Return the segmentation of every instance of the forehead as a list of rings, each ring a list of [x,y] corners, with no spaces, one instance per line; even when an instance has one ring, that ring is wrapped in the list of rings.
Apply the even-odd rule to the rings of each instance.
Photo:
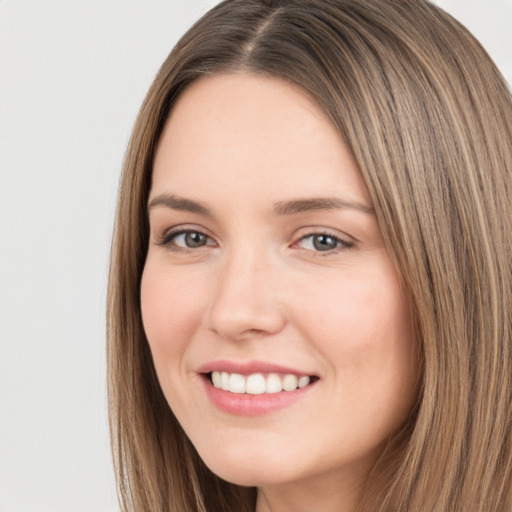
[[[220,184],[236,183],[240,186],[231,191],[236,194],[241,193],[240,187],[268,192],[274,184],[280,193],[284,182],[290,195],[301,195],[305,186],[312,192],[325,194],[325,189],[336,184],[361,199],[369,199],[357,168],[335,126],[311,96],[298,87],[282,80],[244,73],[205,77],[193,83],[178,100],[168,119],[158,145],[154,163],[153,186],[161,192],[177,187],[188,189],[192,186],[203,188],[214,187]]]

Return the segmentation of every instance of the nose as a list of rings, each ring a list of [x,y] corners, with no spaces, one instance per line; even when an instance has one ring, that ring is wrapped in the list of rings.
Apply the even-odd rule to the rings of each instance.
[[[217,277],[216,286],[212,296],[208,317],[209,329],[213,331],[219,336],[230,341],[237,341],[246,338],[269,336],[281,332],[286,322],[285,307],[280,299],[279,272],[276,265],[258,251],[249,251],[245,250],[227,259],[223,264]]]

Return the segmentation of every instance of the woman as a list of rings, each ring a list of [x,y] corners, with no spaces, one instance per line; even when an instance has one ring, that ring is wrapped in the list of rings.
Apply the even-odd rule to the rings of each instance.
[[[147,511],[445,511],[504,512],[512,508],[511,244],[512,101],[505,82],[475,38],[448,15],[424,0],[227,0],[205,15],[180,41],[161,68],[140,111],[127,154],[120,192],[110,274],[108,351],[111,428],[122,510]]]

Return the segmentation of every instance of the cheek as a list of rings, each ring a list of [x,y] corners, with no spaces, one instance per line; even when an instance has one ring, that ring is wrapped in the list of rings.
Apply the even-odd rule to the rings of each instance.
[[[141,284],[141,309],[144,328],[157,369],[163,359],[168,365],[181,356],[200,322],[203,308],[202,301],[204,294],[198,287],[193,285],[196,280],[184,277],[186,273],[172,272],[154,264],[148,259],[143,274]]]
[[[419,370],[414,352],[414,340],[408,301],[393,270],[387,267],[374,273],[341,276],[339,281],[332,280],[309,288],[309,292],[300,294],[306,297],[307,303],[300,309],[306,312],[300,320],[303,330],[307,330],[309,339],[314,340],[318,351],[328,360],[332,373],[338,377],[333,380],[338,388],[332,391],[354,399],[354,404],[374,401],[401,409],[409,406],[414,397],[415,384]]]
[[[388,278],[385,274],[376,274],[340,275],[338,279],[331,279],[324,282],[316,282],[314,286],[307,284],[305,288],[298,296],[304,301],[300,309],[306,312],[307,322],[318,333],[318,337],[326,340],[331,339],[333,343],[332,348],[343,350],[367,349],[387,339],[391,341],[395,337],[408,337],[409,314],[407,301],[396,280]]]

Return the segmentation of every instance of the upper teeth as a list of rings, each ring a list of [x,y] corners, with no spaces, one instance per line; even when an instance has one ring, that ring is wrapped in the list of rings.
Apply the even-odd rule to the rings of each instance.
[[[275,393],[283,391],[292,391],[307,386],[310,382],[310,376],[299,376],[292,374],[286,374],[282,375],[275,373],[271,373],[265,376],[263,373],[257,373],[245,376],[240,374],[224,372],[213,371],[211,375],[212,382],[215,387],[234,393],[245,393],[252,394]]]

